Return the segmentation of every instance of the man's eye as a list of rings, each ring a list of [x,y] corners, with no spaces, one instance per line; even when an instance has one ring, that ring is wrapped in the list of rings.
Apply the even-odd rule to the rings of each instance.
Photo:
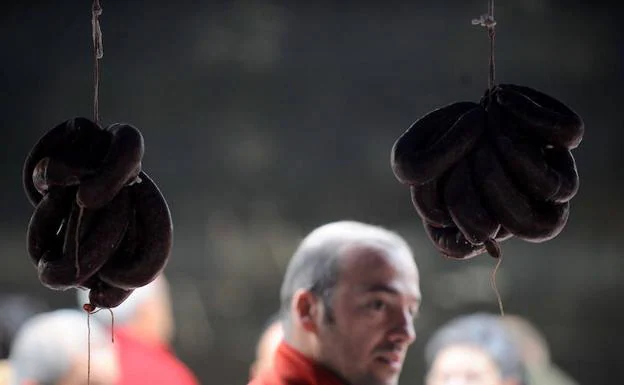
[[[384,309],[386,305],[384,301],[377,299],[378,300],[374,300],[369,303],[369,307],[374,310],[380,310]]]

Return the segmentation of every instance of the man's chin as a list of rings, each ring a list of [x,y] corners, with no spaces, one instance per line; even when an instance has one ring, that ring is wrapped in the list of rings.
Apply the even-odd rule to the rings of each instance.
[[[388,358],[388,357],[379,356],[374,359],[375,366],[380,370],[385,372],[392,373],[396,373],[397,376],[401,372],[403,364],[402,360]]]
[[[374,378],[377,385],[397,385],[399,378],[402,368],[402,363],[390,362],[381,358],[375,359],[373,372],[372,375]]]

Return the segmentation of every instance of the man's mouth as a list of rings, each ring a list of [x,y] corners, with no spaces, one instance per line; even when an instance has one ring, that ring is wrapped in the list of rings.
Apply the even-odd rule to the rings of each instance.
[[[389,352],[376,356],[375,360],[389,367],[394,370],[400,370],[402,366],[402,358],[401,354],[393,352]]]

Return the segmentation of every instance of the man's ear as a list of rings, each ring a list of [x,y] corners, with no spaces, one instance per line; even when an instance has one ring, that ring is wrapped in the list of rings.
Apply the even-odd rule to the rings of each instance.
[[[317,297],[308,290],[298,289],[293,296],[292,309],[291,309],[295,319],[302,325],[303,329],[309,332],[316,333],[318,327],[317,323],[320,304]]]

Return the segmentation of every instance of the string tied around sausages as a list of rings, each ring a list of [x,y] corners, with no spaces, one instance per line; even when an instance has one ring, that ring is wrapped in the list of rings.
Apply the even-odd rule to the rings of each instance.
[[[479,18],[472,19],[472,25],[480,26],[486,28],[488,33],[489,41],[488,85],[488,98],[487,102],[488,106],[491,104],[493,92],[492,92],[495,85],[495,27],[497,23],[494,17],[494,0],[488,0],[488,12],[479,16]],[[488,242],[486,245],[488,253],[496,259],[496,264],[492,272],[490,279],[490,283],[495,294],[501,316],[505,315],[501,295],[496,282],[496,274],[502,262],[502,254],[499,246],[493,242]]]
[[[99,18],[102,13],[100,0],[93,0],[91,7],[91,34],[93,42],[93,118],[73,117],[54,126],[39,138],[25,159],[22,171],[22,183],[26,196],[34,208],[27,229],[27,250],[40,282],[49,289],[63,291],[69,289],[89,290],[89,302],[82,307],[86,313],[90,340],[90,316],[101,309],[110,309],[111,326],[115,325],[112,309],[121,304],[138,288],[148,284],[161,274],[168,262],[173,242],[173,226],[168,204],[156,183],[145,170],[142,162],[145,149],[143,133],[130,123],[112,123],[102,127],[99,110],[99,87],[100,61],[103,56],[102,34]],[[88,378],[90,382],[90,344],[89,340]]]

